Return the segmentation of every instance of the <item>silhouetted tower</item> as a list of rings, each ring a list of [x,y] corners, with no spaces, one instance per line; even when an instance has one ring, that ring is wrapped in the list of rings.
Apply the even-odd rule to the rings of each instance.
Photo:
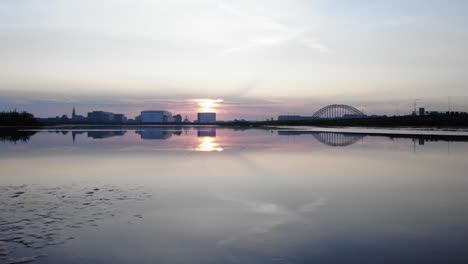
[[[76,114],[75,107],[73,107],[72,115],[72,119],[75,119],[76,118]]]

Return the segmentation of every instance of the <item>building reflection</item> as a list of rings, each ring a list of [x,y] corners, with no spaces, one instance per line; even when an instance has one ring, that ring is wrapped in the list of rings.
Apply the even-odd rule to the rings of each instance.
[[[152,127],[150,128],[143,128],[145,129],[135,131],[136,134],[140,135],[141,139],[154,140],[160,139],[164,140],[169,138],[173,136],[174,135],[178,136],[182,135],[182,128],[180,127]]]
[[[173,134],[169,131],[158,128],[154,128],[156,129],[144,129],[146,130],[135,131],[136,134],[140,135],[141,139],[151,140],[160,139],[167,139],[171,137],[172,135]]]
[[[81,135],[86,133],[86,134],[88,138],[97,139],[102,139],[114,137],[119,136],[123,136],[128,132],[125,130],[115,130],[117,131],[107,130],[100,131],[94,130],[89,131],[79,130],[78,130],[71,131],[73,142],[77,141],[76,140],[77,135]],[[68,131],[61,131],[62,135],[66,135],[70,132]]]
[[[80,135],[86,132],[84,131],[72,131],[72,138],[74,143],[76,140],[76,136],[78,135]]]
[[[216,137],[216,128],[214,127],[206,127],[208,128],[203,127],[201,128],[196,128],[197,130],[197,137]]]
[[[202,127],[200,128],[196,128],[197,130],[197,135],[199,142],[198,146],[194,149],[197,151],[204,152],[208,152],[217,151],[219,152],[224,150],[216,140],[216,128],[214,127]]]
[[[124,130],[120,130],[118,131],[89,131],[87,132],[87,136],[90,138],[97,139],[101,139],[119,136],[123,136],[128,132]]]

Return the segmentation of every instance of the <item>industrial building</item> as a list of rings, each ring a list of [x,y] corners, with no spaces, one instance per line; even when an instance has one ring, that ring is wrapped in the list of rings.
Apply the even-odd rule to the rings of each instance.
[[[199,113],[197,114],[198,122],[201,123],[215,123],[216,121],[216,113],[210,112],[212,113]]]
[[[171,113],[167,111],[159,110],[155,111],[151,110],[146,110],[148,111],[142,111],[140,116],[139,118],[141,121],[141,123],[159,123],[174,122],[174,120]]]

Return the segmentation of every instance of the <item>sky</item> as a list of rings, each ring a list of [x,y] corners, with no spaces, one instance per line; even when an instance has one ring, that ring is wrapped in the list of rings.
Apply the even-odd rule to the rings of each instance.
[[[199,108],[197,99],[223,99],[217,108],[219,119],[237,119],[261,120],[283,114],[298,114],[311,115],[323,106],[334,103],[349,104],[369,114],[407,114],[412,110],[414,99],[420,99],[417,104],[432,110],[447,110],[449,100],[453,110],[468,111],[468,16],[468,1],[464,0],[386,0],[287,0],[244,1],[214,0],[174,0],[168,1],[146,0],[0,0],[0,110],[28,110],[41,117],[70,114],[73,106],[83,115],[92,110],[106,110],[125,113],[132,118],[142,110],[166,109],[194,119]]]

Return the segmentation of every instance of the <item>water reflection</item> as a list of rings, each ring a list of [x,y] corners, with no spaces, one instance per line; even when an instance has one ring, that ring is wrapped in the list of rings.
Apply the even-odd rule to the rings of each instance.
[[[223,148],[219,146],[214,137],[201,137],[199,140],[200,142],[196,149],[194,150],[199,151],[205,152],[218,151],[223,151]]]
[[[200,128],[196,128],[197,130],[197,136],[200,137],[216,137],[216,127],[210,127],[206,128],[202,127]]]
[[[79,137],[83,135],[90,139],[99,140],[114,138],[121,138],[112,141],[114,146],[121,144],[138,144],[149,145],[149,142],[144,143],[137,140],[156,140],[150,145],[164,144],[160,147],[183,150],[210,151],[222,151],[232,147],[236,148],[253,147],[275,148],[298,147],[302,144],[308,144],[319,143],[329,147],[349,147],[357,143],[365,144],[365,137],[383,137],[393,141],[400,139],[410,139],[412,148],[416,151],[416,146],[424,147],[427,142],[445,141],[449,142],[468,142],[468,136],[426,135],[384,134],[370,135],[363,133],[346,133],[291,130],[247,130],[239,131],[226,128],[212,127],[190,127],[186,126],[160,127],[155,126],[151,127],[145,127],[113,129],[66,129],[44,130],[0,130],[0,142],[27,143],[33,138],[47,132],[71,137],[73,143],[86,143],[85,137]],[[280,137],[266,138],[262,135],[262,131],[272,135],[276,134]],[[254,136],[244,137],[240,135],[246,131]],[[166,141],[172,138],[177,137],[167,143],[156,143],[160,140]],[[284,144],[283,138],[287,140],[288,144]],[[53,144],[54,139],[48,138]],[[221,130],[221,136],[218,135]]]
[[[13,143],[20,142],[25,142],[29,141],[30,137],[34,136],[37,132],[35,131],[22,131],[7,129],[0,129],[0,142],[9,142]]]
[[[468,157],[467,137],[396,135],[375,135],[258,129],[238,130],[214,127],[134,127],[126,129],[68,129],[29,131],[29,142],[13,141],[15,134],[4,136],[6,142],[0,144],[0,263],[33,261],[43,263],[302,263],[467,263],[468,224],[468,178],[466,172]],[[450,147],[451,155],[446,154],[446,147]],[[418,147],[417,155],[412,151]]]
[[[136,131],[134,132],[140,135],[141,139],[146,139],[150,140],[159,139],[167,139],[171,137],[173,133],[170,131],[160,128],[151,128],[153,129],[148,129]]]
[[[219,151],[217,152],[223,151],[223,149],[217,141],[216,143],[216,127],[210,127],[206,128],[202,127],[203,128],[197,128],[197,136],[199,141],[199,145],[197,146],[195,150],[198,151],[204,152]]]
[[[103,139],[120,136],[124,136],[127,132],[127,130],[88,130],[90,131],[82,130],[57,130],[53,131],[48,131],[51,133],[60,133],[63,135],[68,135],[71,131],[71,134],[73,142],[75,142],[78,135],[86,134],[88,138],[97,139]]]
[[[129,187],[125,189],[112,185],[95,185],[91,187],[87,186],[65,185],[50,187],[24,184],[20,185],[0,186],[0,263],[30,263],[46,256],[43,251],[50,247],[63,244],[75,239],[71,230],[96,227],[107,218],[122,217],[122,206],[129,202],[143,201],[152,197],[151,190],[139,186]],[[142,218],[142,213],[132,215],[137,218]]]
[[[87,132],[87,136],[90,138],[97,139],[101,139],[113,137],[119,136],[123,136],[128,132],[126,131],[123,130],[119,131],[91,131]]]
[[[283,136],[294,136],[307,135],[311,135],[318,141],[328,146],[333,147],[344,147],[352,145],[361,140],[366,136],[363,134],[345,133],[323,132],[301,131],[278,131],[278,135]]]

